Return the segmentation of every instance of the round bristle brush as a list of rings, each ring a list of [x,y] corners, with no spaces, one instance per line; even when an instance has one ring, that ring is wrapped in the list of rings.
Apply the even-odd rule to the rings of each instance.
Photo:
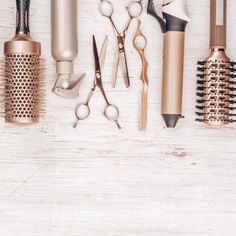
[[[197,101],[198,105],[196,107],[199,111],[195,113],[198,117],[196,120],[215,126],[227,124],[231,122],[235,122],[235,116],[234,112],[236,108],[233,106],[236,102],[235,97],[235,92],[236,88],[234,86],[236,82],[231,80],[235,77],[235,62],[231,62],[226,53],[226,44],[227,0],[210,0],[210,16],[210,55],[203,61],[198,62],[198,70],[199,74],[197,75],[199,78],[197,82],[197,95],[199,98]]]
[[[4,44],[5,64],[5,118],[6,122],[18,124],[30,124],[37,123],[44,111],[43,110],[44,89],[43,70],[40,58],[41,54],[41,45],[39,42],[33,41],[30,35],[29,22],[29,16],[30,0],[16,0],[17,15],[16,18],[16,33],[14,38]]]

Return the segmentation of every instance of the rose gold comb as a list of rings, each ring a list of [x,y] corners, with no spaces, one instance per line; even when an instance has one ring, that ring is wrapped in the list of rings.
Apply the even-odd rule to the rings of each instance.
[[[227,0],[211,0],[210,13],[210,54],[205,61],[199,61],[198,64],[199,78],[197,82],[197,95],[199,98],[197,101],[198,105],[196,107],[199,111],[195,113],[199,117],[195,120],[207,123],[209,125],[220,126],[236,121],[232,118],[236,115],[232,112],[236,109],[234,106],[235,102],[235,93],[236,89],[232,80],[235,76],[234,72],[236,71],[234,67],[235,63],[230,61],[229,57],[226,54],[226,45],[227,11]]]
[[[5,43],[4,47],[5,59],[5,118],[6,122],[18,124],[28,124],[37,123],[43,111],[43,106],[42,108],[44,93],[44,87],[42,75],[42,69],[40,61],[41,49],[41,44],[32,40],[30,36],[29,23],[29,14],[30,0],[16,0],[17,12],[16,34],[13,39]]]

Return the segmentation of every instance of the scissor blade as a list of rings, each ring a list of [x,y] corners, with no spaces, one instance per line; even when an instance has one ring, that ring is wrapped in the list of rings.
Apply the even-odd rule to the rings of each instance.
[[[119,59],[120,69],[121,69],[125,84],[126,88],[130,87],[130,80],[129,76],[128,67],[127,60],[125,52],[121,53],[119,53]]]
[[[104,41],[103,44],[100,54],[99,60],[100,58],[100,63],[101,69],[103,69],[105,61],[106,54],[107,50],[108,42],[108,36],[106,36]]]
[[[97,48],[96,40],[94,34],[93,37],[93,51],[94,55],[95,69],[96,73],[99,72],[101,72],[100,62]]]
[[[114,64],[112,76],[112,87],[115,88],[116,86],[117,79],[118,73],[119,56],[119,54],[118,49],[117,51],[114,58]]]

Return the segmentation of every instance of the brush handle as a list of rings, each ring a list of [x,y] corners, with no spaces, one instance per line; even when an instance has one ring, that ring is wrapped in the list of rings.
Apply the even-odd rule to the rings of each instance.
[[[210,24],[210,47],[213,48],[226,48],[226,43],[227,19],[227,0],[211,0],[210,5],[211,3],[210,10],[210,17],[211,15]]]
[[[29,24],[29,16],[30,0],[16,0],[17,15],[16,18],[16,34],[26,34],[30,33]]]

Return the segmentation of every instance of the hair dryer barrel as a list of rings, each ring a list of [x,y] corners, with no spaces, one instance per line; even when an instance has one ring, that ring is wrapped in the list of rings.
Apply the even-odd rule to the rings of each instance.
[[[52,36],[51,41],[52,39],[52,54],[54,58],[57,62],[57,74],[73,74],[73,62],[76,58],[78,54],[78,45],[77,22],[77,0],[51,0],[51,18]]]
[[[164,34],[164,43],[163,74],[162,97],[162,114],[168,124],[166,125],[169,127],[174,127],[179,119],[182,115],[182,107],[183,85],[184,57],[185,33],[180,31],[170,31]]]

